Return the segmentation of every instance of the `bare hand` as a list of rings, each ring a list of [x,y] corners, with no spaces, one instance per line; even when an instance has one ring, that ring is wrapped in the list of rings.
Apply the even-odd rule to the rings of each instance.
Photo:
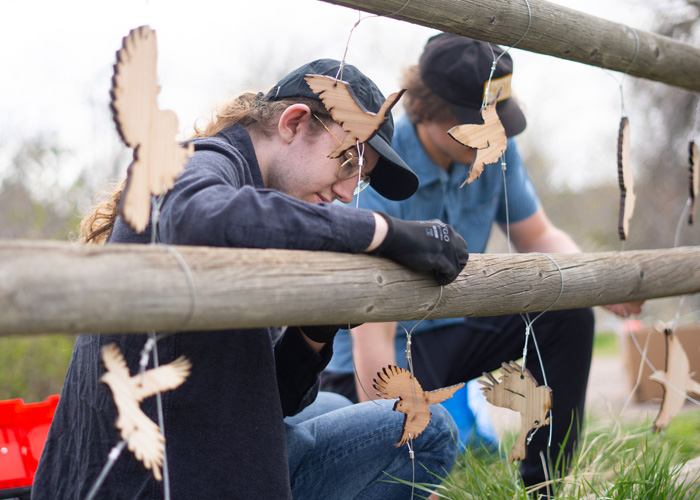
[[[618,316],[623,318],[632,315],[641,314],[642,308],[644,301],[637,301],[635,302],[631,302],[618,304],[608,305],[602,306],[606,309],[612,312]]]

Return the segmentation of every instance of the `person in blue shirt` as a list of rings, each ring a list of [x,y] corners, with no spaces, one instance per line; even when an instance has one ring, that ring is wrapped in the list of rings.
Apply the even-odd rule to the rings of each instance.
[[[407,114],[397,121],[394,138],[394,148],[419,176],[420,186],[412,197],[399,201],[385,200],[371,189],[360,196],[360,207],[408,220],[437,218],[453,226],[467,242],[471,253],[484,253],[494,223],[503,229],[518,252],[571,253],[581,251],[569,236],[550,222],[523,165],[514,136],[526,129],[526,119],[509,91],[513,60],[503,50],[490,44],[451,34],[440,34],[429,39],[418,65],[407,68],[401,85],[407,89],[403,102]],[[525,321],[520,314],[493,317],[437,319],[396,323],[368,323],[336,335],[333,358],[322,377],[322,390],[335,391],[357,402],[370,399],[372,380],[383,365],[398,363],[405,366],[406,332],[412,331],[412,358],[416,377],[424,389],[429,390],[471,380],[500,367],[501,363],[522,357],[525,338]],[[525,485],[532,486],[547,479],[542,461],[551,455],[555,460],[561,445],[570,459],[581,426],[592,351],[594,320],[591,308],[546,313],[537,318],[534,328],[544,367],[544,374],[531,341],[527,367],[541,385],[545,377],[553,392],[552,447],[548,450],[549,429],[540,430],[533,435],[520,469]],[[487,166],[477,180],[460,188],[468,176],[476,151],[457,142],[446,132],[456,125],[482,123],[480,111],[494,60],[495,66],[489,88],[489,100],[498,95],[497,111],[508,139],[503,160]],[[458,425],[480,413],[458,401],[449,403]],[[484,437],[487,443],[494,440],[492,429],[487,428]],[[638,305],[631,305],[626,311],[638,313]],[[460,439],[469,436],[463,429]]]

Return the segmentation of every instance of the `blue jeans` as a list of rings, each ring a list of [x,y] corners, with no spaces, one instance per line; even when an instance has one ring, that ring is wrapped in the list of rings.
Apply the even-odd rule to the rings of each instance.
[[[454,423],[448,412],[439,405],[431,406],[432,421],[420,435],[414,439],[415,465],[411,461],[407,447],[396,448],[403,422],[403,414],[392,410],[394,402],[385,400],[354,404],[344,397],[334,393],[320,392],[315,402],[299,414],[285,419],[291,485],[294,498],[307,500],[332,498],[336,500],[354,499],[403,500],[409,498],[411,487],[393,482],[392,478],[434,484],[439,481],[433,473],[443,478],[451,468],[458,452]]]

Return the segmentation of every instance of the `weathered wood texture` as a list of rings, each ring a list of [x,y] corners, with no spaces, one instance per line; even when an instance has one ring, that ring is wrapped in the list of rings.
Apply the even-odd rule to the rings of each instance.
[[[330,3],[353,8],[457,34],[506,46],[516,44],[521,49],[608,69],[700,92],[700,48],[656,34],[636,29],[541,0],[529,0],[532,17],[528,30],[528,4],[524,0],[398,0],[323,0]]]
[[[598,305],[700,292],[700,250],[696,246],[673,249],[546,256],[542,254],[474,254],[457,281],[445,287],[437,311],[431,311],[440,294],[440,287],[426,274],[416,273],[383,258],[324,252],[123,245],[81,246],[58,242],[17,241],[0,242],[0,335],[63,332],[129,332],[239,328],[295,324],[332,324],[421,319],[430,311],[432,317],[478,316],[579,307]],[[186,262],[187,274],[177,257]],[[188,272],[195,289],[189,286]]]

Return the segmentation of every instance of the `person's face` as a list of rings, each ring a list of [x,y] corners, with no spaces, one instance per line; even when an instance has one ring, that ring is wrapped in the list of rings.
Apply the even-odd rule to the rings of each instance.
[[[453,162],[467,165],[471,165],[475,156],[475,150],[461,144],[448,135],[447,131],[456,126],[461,124],[455,119],[454,121],[435,122],[431,121],[418,123],[416,126],[419,138],[428,155],[435,163],[443,168],[448,169]]]
[[[340,201],[344,203],[351,203],[359,180],[359,174],[349,178],[345,175],[339,173],[342,164],[349,158],[349,153],[356,157],[355,163],[359,154],[356,147],[351,148],[346,154],[334,159],[327,156],[338,147],[338,138],[341,142],[347,133],[337,124],[333,123],[329,128],[332,134],[324,129],[319,133],[317,128],[308,128],[291,143],[285,155],[277,158],[275,167],[268,176],[268,187],[285,193],[301,200],[312,203]],[[362,176],[370,175],[378,162],[379,156],[369,145],[364,144],[364,163],[362,167]]]

